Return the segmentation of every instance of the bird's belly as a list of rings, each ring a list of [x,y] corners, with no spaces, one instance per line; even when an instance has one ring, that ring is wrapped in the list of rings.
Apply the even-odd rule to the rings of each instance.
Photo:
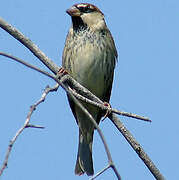
[[[93,57],[82,58],[78,57],[74,63],[74,70],[73,74],[75,74],[75,77],[74,77],[78,82],[89,90],[94,94],[101,99],[103,96],[105,84],[104,75],[105,77],[104,71],[102,67],[102,63],[103,59],[99,59],[99,60]]]

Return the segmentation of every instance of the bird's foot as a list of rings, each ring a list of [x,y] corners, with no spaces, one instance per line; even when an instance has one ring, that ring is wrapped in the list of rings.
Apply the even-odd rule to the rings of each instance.
[[[60,67],[58,71],[58,73],[61,77],[69,73],[62,67]]]
[[[109,103],[105,102],[103,103],[104,105],[105,106],[109,108],[107,109],[105,114],[102,120],[103,122],[106,118],[107,117],[108,117],[111,112],[111,105]]]

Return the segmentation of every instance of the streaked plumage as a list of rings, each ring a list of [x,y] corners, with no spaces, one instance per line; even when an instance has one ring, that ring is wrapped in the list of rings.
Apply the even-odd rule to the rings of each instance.
[[[82,85],[88,89],[94,94],[99,97],[102,101],[109,102],[111,91],[113,79],[114,70],[117,57],[117,53],[113,39],[110,32],[107,27],[105,22],[103,13],[95,6],[90,4],[84,3],[74,5],[66,11],[72,17],[72,25],[68,33],[63,54],[63,66],[71,76],[75,79]],[[68,97],[70,106],[77,122],[79,127],[79,143],[77,159],[75,170],[76,174],[80,175],[87,172],[87,175],[93,175],[94,171],[93,169],[92,150],[93,135],[94,131],[94,126],[86,115],[76,106],[72,100]],[[82,102],[84,106],[98,123],[103,115],[101,110],[89,104]]]

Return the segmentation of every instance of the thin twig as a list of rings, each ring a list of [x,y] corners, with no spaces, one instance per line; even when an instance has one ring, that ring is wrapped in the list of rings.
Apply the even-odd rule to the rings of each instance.
[[[45,127],[38,125],[29,124],[25,127],[28,128],[35,128],[44,129]]]
[[[53,79],[55,79],[55,76],[45,71],[40,69],[41,68],[37,68],[36,66],[30,64],[19,58],[3,52],[0,52],[0,55],[11,59],[21,64],[25,65],[25,66],[30,68],[47,76]]]
[[[115,109],[110,110],[114,113],[118,114],[122,116],[130,117],[135,119],[142,120],[148,122],[153,122],[147,117],[142,116],[132,113],[120,111],[116,109]]]
[[[70,90],[75,96],[76,97],[80,100],[81,100],[87,103],[91,104],[100,108],[103,110],[109,110],[107,111],[111,112],[124,116],[134,118],[140,120],[146,121],[148,122],[152,122],[148,117],[144,117],[133,113],[125,112],[115,109],[107,107],[108,106],[104,106],[104,103],[100,100],[96,99],[95,100],[93,95],[93,100],[91,100],[83,96],[75,91],[71,89]],[[97,101],[99,102],[94,102]]]
[[[104,172],[112,166],[109,164],[107,166],[93,176],[88,180],[93,180],[103,173]]]
[[[39,101],[33,105],[31,106],[26,119],[24,125],[16,132],[15,136],[11,139],[9,144],[8,147],[4,161],[1,168],[0,169],[0,176],[1,176],[7,166],[9,157],[12,150],[12,148],[17,139],[24,130],[26,128],[30,128],[28,127],[35,128],[43,128],[45,127],[29,124],[31,117],[36,108],[40,103],[44,102],[44,101],[46,97],[49,92],[56,91],[59,86],[58,84],[56,85],[54,86],[56,87],[51,88],[48,86],[47,86],[42,95]]]

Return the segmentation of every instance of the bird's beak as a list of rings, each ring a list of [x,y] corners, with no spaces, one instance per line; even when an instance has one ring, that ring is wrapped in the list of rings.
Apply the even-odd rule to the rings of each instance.
[[[72,6],[72,7],[66,10],[66,11],[69,15],[73,17],[78,16],[82,15],[81,14],[79,10],[80,9],[78,9],[74,6]]]

